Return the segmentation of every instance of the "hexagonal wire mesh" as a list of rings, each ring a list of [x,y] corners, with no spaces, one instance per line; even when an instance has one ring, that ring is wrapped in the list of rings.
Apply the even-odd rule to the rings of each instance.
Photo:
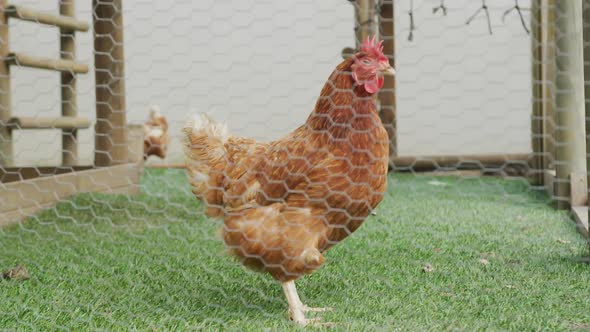
[[[472,1],[416,0],[184,1],[166,2],[110,0],[42,2],[1,0],[0,46],[4,59],[0,74],[0,269],[6,269],[1,282],[0,329],[214,329],[287,329],[299,324],[320,324],[318,312],[341,329],[506,329],[587,327],[587,266],[579,267],[574,258],[586,256],[587,245],[574,227],[587,236],[587,191],[584,69],[587,11],[581,1],[523,0]],[[570,303],[564,310],[551,309],[566,296]],[[311,304],[336,307],[332,310],[310,308]]]

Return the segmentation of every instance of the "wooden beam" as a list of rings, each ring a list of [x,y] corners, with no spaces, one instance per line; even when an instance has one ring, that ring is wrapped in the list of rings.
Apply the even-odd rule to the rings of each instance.
[[[50,70],[65,72],[71,72],[79,74],[88,73],[88,65],[69,60],[45,58],[39,57],[16,53],[10,53],[5,61],[10,65],[13,65],[27,67]]]
[[[590,240],[589,219],[588,215],[589,211],[588,206],[572,206],[572,214],[578,230],[587,240]]]
[[[584,173],[578,174],[580,173],[571,173],[570,176],[570,188],[571,206],[586,206],[588,203],[588,192],[587,175]]]
[[[89,24],[83,21],[77,20],[71,15],[65,15],[59,16],[37,11],[22,6],[10,5],[6,8],[6,15],[13,18],[48,25],[54,26],[71,31],[89,31]],[[60,2],[60,5],[65,2],[69,2],[73,4],[74,0],[69,1],[65,0]]]
[[[0,166],[12,166],[13,162],[13,154],[12,133],[8,126],[8,122],[11,117],[11,97],[10,74],[10,68],[6,61],[1,61],[0,64]],[[5,10],[1,10],[6,8],[7,4],[7,0],[0,0],[0,56],[4,60],[6,59],[9,53],[9,32],[8,19]]]
[[[585,113],[586,147],[586,194],[588,199],[588,192],[590,192],[590,1],[583,1],[583,39],[584,75]],[[574,215],[578,216],[576,219],[578,227],[586,231],[586,237],[590,239],[589,221],[590,217],[588,207],[590,202],[586,201],[586,209],[578,211],[578,214],[574,209]],[[590,248],[590,240],[588,243]]]
[[[571,208],[570,199],[570,173],[586,173],[585,114],[584,85],[583,38],[582,17],[582,0],[572,0],[570,1],[557,1],[555,5],[556,39],[557,52],[556,61],[557,66],[556,87],[556,105],[557,125],[556,132],[557,138],[556,165],[555,192],[558,208],[567,209]]]
[[[452,170],[465,169],[478,169],[486,171],[494,171],[494,173],[502,173],[500,172],[510,173],[514,167],[518,168],[517,172],[526,172],[530,161],[531,154],[523,154],[489,155],[465,155],[443,156],[397,156],[392,158],[393,170],[404,171],[422,171],[441,170],[448,169]]]
[[[556,63],[555,28],[555,0],[541,0],[541,40],[540,40],[542,55],[541,73],[542,87],[542,118],[543,148],[544,152],[543,161],[543,167],[545,170],[550,169],[555,169],[554,163],[556,154],[555,151],[555,139],[556,115],[554,110],[555,100]]]
[[[397,155],[396,118],[396,81],[394,75],[387,74],[384,78],[384,84],[382,89],[379,93],[380,107],[380,117],[389,137],[390,146],[389,152],[390,160]],[[379,20],[380,39],[383,40],[383,52],[388,58],[391,66],[395,68],[395,44],[394,21],[394,7],[393,0],[385,0],[381,2]]]
[[[91,123],[89,119],[82,117],[12,117],[8,124],[9,128],[14,129],[65,129],[69,130],[80,129],[85,129],[90,127]]]
[[[65,117],[77,117],[76,75],[72,72],[61,72],[61,114]],[[62,132],[62,165],[77,165],[78,159],[77,128],[65,128]],[[60,57],[64,60],[75,61],[76,50],[75,35],[75,30],[71,30],[65,27],[60,27]],[[72,19],[75,15],[75,0],[59,0],[59,7],[60,13],[63,17]],[[89,28],[86,25],[86,30]]]
[[[527,168],[531,158],[531,154],[523,154],[491,155],[466,155],[444,156],[397,156],[392,158],[393,169],[397,171],[427,172],[432,171],[480,170],[490,173],[499,174],[503,172],[506,174],[516,171],[526,173]],[[152,168],[185,168],[185,163],[178,163],[174,164],[149,164],[145,167]]]
[[[360,50],[360,46],[367,37],[371,37],[377,34],[378,30],[376,19],[376,0],[357,0],[353,3],[355,7],[355,22],[356,50]]]
[[[51,166],[37,166],[33,167],[6,167],[0,168],[0,183],[6,183],[31,179],[41,177],[53,176],[55,175],[64,174],[76,171],[88,170],[93,168],[93,166],[59,166],[55,167]]]
[[[106,166],[124,163],[128,161],[128,149],[126,115],[124,72],[123,22],[122,0],[93,0],[94,16],[93,14],[94,26],[95,72],[96,88],[96,106],[97,120],[95,128],[95,166]]]
[[[542,28],[542,7],[541,0],[531,0],[531,36],[532,58],[532,105],[531,128],[531,136],[533,156],[531,163],[531,173],[529,179],[533,185],[543,185],[544,167],[543,110],[543,90],[542,71],[543,67]]]

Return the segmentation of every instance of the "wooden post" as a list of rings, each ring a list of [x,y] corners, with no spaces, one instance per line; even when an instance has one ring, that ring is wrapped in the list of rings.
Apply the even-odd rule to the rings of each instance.
[[[583,35],[584,43],[583,47],[584,51],[584,74],[585,80],[584,84],[585,102],[585,118],[586,140],[586,173],[587,193],[590,193],[590,1],[583,1]],[[588,209],[588,214],[586,221],[586,226],[588,226],[587,221],[590,220],[590,209]],[[589,205],[587,201],[585,205]],[[589,250],[590,248],[590,241],[589,243]]]
[[[541,40],[542,62],[542,87],[543,127],[543,148],[544,152],[543,165],[544,170],[555,170],[554,160],[556,155],[555,150],[555,140],[556,136],[555,131],[556,124],[555,105],[555,94],[556,66],[555,23],[555,0],[542,0],[541,5]]]
[[[557,54],[556,59],[557,68],[556,85],[556,104],[557,126],[556,130],[557,138],[555,191],[559,208],[570,208],[570,179],[572,174],[586,174],[586,166],[584,78],[582,12],[582,0],[571,0],[569,1],[556,1],[555,7],[556,37]]]
[[[127,162],[128,156],[124,74],[123,20],[122,0],[93,0],[94,16],[93,14],[94,34],[95,63],[96,97],[96,109],[97,117],[95,131],[95,166],[108,166]]]
[[[371,37],[375,35],[378,31],[376,21],[376,0],[356,0],[355,4],[355,25],[356,45],[356,49],[359,50],[362,43],[367,37]]]
[[[77,113],[76,82],[76,75],[72,72],[61,72],[61,90],[62,116],[75,117]],[[76,128],[62,130],[62,165],[67,166],[72,166],[77,165],[78,161],[77,134]],[[70,60],[74,61],[76,52],[75,37],[75,30],[60,28],[60,55],[61,59]],[[59,10],[61,15],[71,17],[75,17],[75,0],[59,0]]]
[[[380,104],[380,116],[383,124],[389,135],[390,149],[390,161],[397,155],[396,119],[396,96],[395,77],[392,75],[386,75],[383,87],[379,94]],[[388,58],[391,66],[395,68],[395,58],[394,7],[393,0],[382,0],[379,13],[379,25],[380,37],[383,41],[384,53]]]
[[[531,35],[532,57],[532,101],[531,136],[533,153],[531,163],[530,181],[534,185],[543,185],[544,162],[543,117],[543,92],[542,71],[543,67],[542,30],[541,0],[531,0]]]
[[[8,123],[11,117],[11,100],[10,77],[10,69],[8,64],[4,61],[10,52],[9,47],[9,37],[8,18],[5,14],[5,10],[7,5],[7,0],[0,0],[0,57],[2,61],[0,61],[0,166],[12,166],[13,162],[12,139],[12,135]]]

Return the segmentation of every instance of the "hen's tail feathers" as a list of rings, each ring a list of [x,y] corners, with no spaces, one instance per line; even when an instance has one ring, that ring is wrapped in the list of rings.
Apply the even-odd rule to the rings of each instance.
[[[229,136],[227,126],[215,121],[208,114],[193,115],[186,123],[182,130],[182,144],[186,159],[186,165],[189,176],[189,180],[193,188],[193,192],[196,196],[204,201],[209,207],[207,214],[217,215],[215,206],[220,206],[222,203],[222,196],[221,188],[223,180],[227,152],[225,146]]]

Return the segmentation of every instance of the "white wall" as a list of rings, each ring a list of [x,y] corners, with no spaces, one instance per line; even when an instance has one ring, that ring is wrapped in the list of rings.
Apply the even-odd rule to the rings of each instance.
[[[303,122],[311,110],[322,86],[332,69],[341,61],[340,52],[343,47],[353,45],[353,7],[345,0],[308,0],[286,1],[239,0],[159,1],[136,0],[124,2],[127,104],[129,121],[138,123],[146,119],[149,104],[159,104],[172,125],[172,133],[176,135],[185,118],[195,111],[209,111],[220,121],[226,121],[234,133],[266,140],[280,137]],[[396,24],[398,59],[398,119],[400,154],[410,154],[526,152],[530,150],[530,42],[514,11],[502,24],[501,13],[513,5],[513,0],[496,0],[491,5],[494,35],[488,36],[485,19],[480,17],[469,26],[464,24],[467,17],[480,6],[479,1],[461,0],[446,1],[450,7],[447,17],[433,16],[432,9],[439,0],[414,0],[417,29],[413,42],[407,41],[409,1],[396,1]],[[15,68],[13,72],[13,115],[57,116],[59,112],[59,73]],[[60,133],[52,130],[19,132],[14,136],[18,163],[45,165],[59,163]],[[11,21],[11,50],[57,58],[59,49],[58,30],[25,22]],[[89,74],[79,77],[78,94],[79,114],[94,118],[94,76]],[[78,59],[93,66],[91,33],[78,33]],[[91,129],[80,132],[82,162],[91,162],[93,143]],[[14,3],[57,13],[57,1],[19,0]],[[91,0],[77,0],[78,18],[91,21]],[[169,157],[171,161],[181,160],[181,154],[176,138]]]

